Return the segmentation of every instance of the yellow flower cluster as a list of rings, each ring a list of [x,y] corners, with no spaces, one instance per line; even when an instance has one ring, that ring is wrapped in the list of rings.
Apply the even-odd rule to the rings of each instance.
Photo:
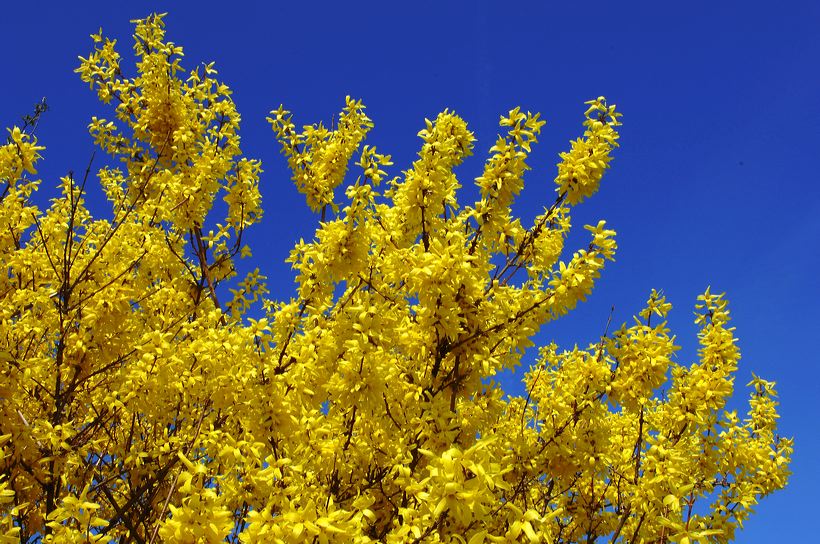
[[[327,129],[321,123],[304,127],[303,132],[298,133],[291,119],[291,115],[281,107],[273,111],[268,119],[282,144],[282,149],[294,174],[293,178],[299,191],[306,195],[308,205],[316,212],[330,205],[335,212],[334,190],[344,179],[349,162],[373,124],[364,113],[364,107],[361,102],[347,97],[345,107],[339,116],[338,128]]]
[[[571,253],[564,251],[573,206],[596,191],[616,145],[619,114],[601,98],[589,103],[583,138],[573,142],[558,167],[557,198],[526,228],[510,209],[523,187],[527,158],[545,122],[516,108],[500,119],[502,130],[478,179],[478,202],[461,207],[455,167],[472,154],[474,138],[465,121],[449,110],[423,123],[419,156],[408,170],[384,183],[392,158],[362,144],[371,124],[360,101],[348,98],[336,124],[297,128],[281,106],[270,118],[299,190],[322,219],[312,239],[297,243],[289,258],[296,274],[297,291],[291,300],[269,301],[259,269],[234,282],[234,258],[251,254],[241,243],[243,230],[260,219],[259,162],[241,155],[238,116],[227,87],[216,80],[213,65],[185,73],[181,47],[166,41],[162,15],[135,23],[136,74],[127,78],[115,42],[98,33],[94,52],[81,61],[80,74],[115,111],[115,121],[93,119],[90,131],[111,162],[96,169],[112,207],[111,220],[95,219],[85,205],[85,182],[68,176],[59,182],[60,195],[43,211],[29,202],[38,182],[29,179],[42,148],[23,130],[14,128],[0,152],[0,255],[5,270],[0,276],[0,542],[416,543],[667,542],[728,542],[761,497],[786,485],[792,442],[777,435],[775,385],[756,377],[746,419],[725,409],[740,358],[725,299],[708,291],[698,300],[699,361],[681,365],[666,321],[671,305],[655,290],[633,323],[568,351],[548,344],[525,376],[526,396],[509,398],[492,378],[519,366],[538,329],[587,298],[617,245],[604,220],[588,227],[589,243]],[[221,193],[228,215],[214,218],[213,203]],[[346,183],[349,167],[362,172]]]
[[[39,184],[39,180],[28,179],[27,174],[37,174],[33,164],[40,158],[39,151],[43,150],[43,146],[38,146],[36,140],[16,127],[9,131],[8,142],[0,147],[0,182],[3,186],[3,195],[0,201],[0,251],[7,252],[13,247],[19,246],[22,233],[32,225],[37,209],[29,200]]]
[[[569,203],[577,204],[597,191],[604,172],[609,166],[612,151],[617,145],[618,134],[616,128],[621,123],[617,120],[622,114],[615,112],[615,105],[607,105],[604,97],[600,97],[595,100],[585,102],[590,106],[585,113],[586,119],[583,124],[586,128],[583,137],[571,142],[571,151],[559,154],[562,160],[558,165],[558,175],[555,180],[561,194],[565,193]]]

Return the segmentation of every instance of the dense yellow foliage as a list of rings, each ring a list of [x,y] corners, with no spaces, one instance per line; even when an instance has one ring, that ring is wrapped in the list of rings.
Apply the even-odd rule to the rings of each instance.
[[[323,216],[313,240],[298,243],[290,256],[299,287],[292,300],[266,301],[263,276],[255,271],[227,292],[223,283],[235,275],[234,258],[248,255],[241,234],[260,219],[259,162],[242,156],[238,116],[228,88],[216,80],[213,65],[185,73],[180,47],[166,40],[161,16],[137,21],[134,50],[138,60],[134,77],[126,76],[113,40],[95,34],[95,48],[77,72],[114,111],[112,120],[92,118],[90,132],[113,164],[96,172],[112,208],[110,219],[93,219],[84,203],[86,179],[61,179],[61,194],[43,211],[31,202],[40,147],[30,133],[14,128],[0,151],[0,256],[0,542],[457,542],[728,542],[760,497],[785,486],[792,441],[777,436],[774,385],[756,377],[747,416],[725,410],[739,357],[725,299],[708,291],[698,300],[699,361],[687,367],[675,361],[676,346],[665,322],[671,306],[654,290],[633,323],[603,337],[592,335],[587,349],[546,346],[526,376],[527,398],[507,397],[491,379],[498,371],[517,366],[540,326],[569,312],[587,296],[617,244],[603,221],[591,227],[589,244],[561,260],[573,206],[595,193],[617,146],[619,115],[602,97],[587,103],[583,134],[559,159],[555,201],[529,226],[514,217],[509,207],[522,188],[528,155],[545,122],[515,108],[506,116],[477,183],[481,197],[471,205],[459,205],[455,167],[473,153],[474,139],[464,120],[448,110],[424,124],[418,158],[402,176],[387,180],[391,157],[361,144],[372,125],[361,102],[349,98],[335,125],[296,127],[290,113],[279,107],[269,119],[308,205]],[[225,201],[225,217],[215,217],[214,199]],[[260,300],[266,317],[248,311]]]

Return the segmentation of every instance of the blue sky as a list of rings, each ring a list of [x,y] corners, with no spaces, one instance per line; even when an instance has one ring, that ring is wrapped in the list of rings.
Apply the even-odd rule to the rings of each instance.
[[[185,47],[186,66],[213,60],[242,113],[245,154],[262,160],[265,219],[247,238],[275,297],[288,297],[293,289],[291,272],[283,261],[295,239],[311,236],[316,221],[293,186],[264,116],[281,103],[294,112],[297,124],[330,120],[348,94],[363,99],[376,126],[367,141],[394,156],[394,174],[407,167],[417,151],[423,120],[448,107],[463,115],[478,138],[475,157],[457,171],[469,187],[497,133],[498,116],[517,105],[541,113],[547,120],[517,212],[530,219],[551,199],[557,154],[579,135],[584,101],[604,94],[624,112],[621,145],[600,192],[574,212],[575,227],[604,218],[618,233],[618,261],[608,266],[591,299],[570,316],[544,329],[539,340],[586,344],[602,331],[612,304],[618,324],[640,309],[651,288],[663,289],[675,309],[669,322],[683,348],[679,360],[688,362],[695,354],[694,300],[707,285],[728,294],[743,355],[736,385],[743,397],[752,372],[779,383],[782,434],[795,437],[794,475],[787,489],[766,499],[738,537],[738,542],[801,542],[816,532],[813,522],[820,479],[820,318],[820,191],[816,163],[820,155],[820,4],[812,2],[631,3],[597,2],[415,2],[399,3],[279,2],[5,2],[0,23],[4,46],[0,125],[11,126],[44,95],[51,107],[37,130],[46,151],[40,169],[43,197],[53,196],[58,176],[84,170],[93,147],[85,127],[92,115],[111,115],[72,71],[92,46],[87,36],[101,27],[130,50],[131,19],[166,10],[169,38]],[[511,391],[521,388],[516,377],[504,380]]]

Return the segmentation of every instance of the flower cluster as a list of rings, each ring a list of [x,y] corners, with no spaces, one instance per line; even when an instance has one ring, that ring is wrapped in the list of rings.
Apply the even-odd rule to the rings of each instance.
[[[166,41],[162,15],[136,22],[136,74],[127,78],[114,40],[94,34],[95,50],[81,62],[80,75],[114,111],[115,120],[92,119],[90,131],[110,160],[96,171],[113,209],[109,219],[95,219],[85,203],[85,183],[68,176],[59,181],[60,195],[43,211],[29,201],[39,182],[30,179],[41,148],[25,130],[13,128],[0,153],[0,259],[0,542],[178,542],[463,543],[618,542],[728,542],[761,497],[785,486],[793,442],[777,436],[775,385],[756,377],[746,418],[726,409],[740,357],[725,298],[706,290],[696,305],[700,347],[696,363],[682,364],[666,321],[672,305],[656,290],[630,326],[590,337],[588,348],[547,345],[525,376],[526,396],[508,397],[492,378],[521,364],[536,332],[586,299],[616,249],[615,234],[603,220],[587,227],[589,242],[566,252],[572,208],[596,192],[616,146],[619,114],[601,98],[588,103],[584,135],[560,156],[556,199],[526,228],[511,209],[523,187],[529,154],[544,124],[539,115],[511,110],[477,180],[478,201],[460,206],[457,167],[473,153],[474,138],[463,119],[448,109],[422,126],[419,156],[402,174],[388,179],[391,158],[362,143],[372,125],[361,102],[348,98],[336,122],[295,128],[291,114],[280,107],[270,117],[297,186],[321,220],[311,240],[300,240],[290,255],[298,286],[290,300],[270,301],[259,269],[233,284],[235,255],[248,256],[241,234],[261,217],[258,161],[243,156],[239,144],[239,114],[211,64],[185,73],[181,47]],[[222,194],[227,216],[214,218],[214,200]]]

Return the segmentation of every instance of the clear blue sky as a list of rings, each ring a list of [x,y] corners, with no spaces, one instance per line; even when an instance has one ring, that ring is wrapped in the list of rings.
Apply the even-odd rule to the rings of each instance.
[[[742,396],[752,372],[779,383],[782,434],[797,439],[790,487],[764,501],[738,537],[739,543],[805,542],[813,538],[820,480],[820,281],[820,193],[817,163],[820,158],[820,4],[813,2],[685,2],[673,7],[666,3],[564,2],[415,2],[303,2],[4,2],[0,24],[3,47],[0,125],[11,126],[45,95],[51,108],[37,130],[47,150],[41,168],[44,196],[53,196],[57,178],[70,170],[83,171],[93,148],[85,128],[92,114],[111,116],[72,71],[92,46],[87,36],[101,27],[130,50],[131,19],[166,10],[169,38],[185,47],[187,67],[213,59],[242,112],[244,150],[263,162],[264,221],[248,237],[275,297],[289,297],[293,288],[290,271],[283,261],[294,240],[311,235],[315,222],[293,185],[264,116],[281,102],[295,112],[297,124],[331,119],[347,94],[363,99],[376,126],[368,142],[395,156],[394,174],[407,166],[416,152],[423,120],[448,107],[463,115],[478,137],[477,156],[459,171],[469,186],[497,132],[497,117],[516,105],[542,113],[548,122],[532,159],[527,188],[516,210],[529,219],[551,198],[557,153],[579,134],[584,100],[604,94],[624,113],[621,146],[600,193],[574,213],[576,226],[605,218],[618,232],[618,260],[607,268],[591,299],[567,318],[544,329],[540,339],[585,344],[602,330],[612,304],[617,324],[639,309],[652,287],[663,289],[676,308],[670,321],[682,345],[681,362],[695,355],[694,298],[707,286],[728,293],[743,356],[737,382]],[[521,389],[515,377],[505,381],[511,392]]]

